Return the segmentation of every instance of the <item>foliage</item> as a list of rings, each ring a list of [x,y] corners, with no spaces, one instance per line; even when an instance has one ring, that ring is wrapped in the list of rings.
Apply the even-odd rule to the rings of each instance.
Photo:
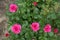
[[[16,0],[15,4],[19,5],[18,6],[18,10],[16,12],[12,13],[8,11],[7,14],[8,19],[9,17],[8,24],[8,30],[10,34],[10,37],[7,39],[12,40],[58,40],[58,37],[56,33],[55,35],[53,31],[55,27],[56,28],[60,29],[60,14],[59,10],[60,6],[59,8],[60,5],[59,2],[58,2],[55,0]],[[11,32],[10,28],[13,24],[17,23],[18,23],[22,25],[22,28],[21,33],[17,35]],[[39,22],[40,24],[40,30],[36,32],[33,32],[30,27],[30,24],[33,22]],[[44,32],[43,29],[46,24],[51,24],[52,28],[52,31],[51,32],[47,33]],[[37,2],[37,6],[34,6],[33,2]],[[9,7],[8,8],[9,10]]]

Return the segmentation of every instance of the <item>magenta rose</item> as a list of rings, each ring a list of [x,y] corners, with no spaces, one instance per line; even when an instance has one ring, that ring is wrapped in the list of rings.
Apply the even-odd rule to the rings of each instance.
[[[21,25],[19,24],[15,24],[11,27],[11,31],[16,34],[19,34],[21,31]]]
[[[30,26],[33,31],[36,32],[40,29],[40,26],[38,22],[33,22]]]
[[[43,30],[45,31],[43,32],[51,32],[51,25],[50,24],[46,24]]]
[[[33,2],[33,5],[36,6],[37,6],[38,3],[37,2]]]
[[[15,4],[10,4],[9,9],[10,12],[16,12],[18,8],[19,7]]]
[[[53,32],[54,30],[54,33],[58,33],[58,28],[54,28]]]

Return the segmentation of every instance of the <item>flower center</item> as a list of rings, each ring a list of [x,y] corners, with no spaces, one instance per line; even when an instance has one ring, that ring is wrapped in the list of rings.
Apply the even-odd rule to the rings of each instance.
[[[16,9],[13,5],[12,9],[15,10]]]
[[[16,27],[14,27],[15,31],[17,31],[19,29]]]

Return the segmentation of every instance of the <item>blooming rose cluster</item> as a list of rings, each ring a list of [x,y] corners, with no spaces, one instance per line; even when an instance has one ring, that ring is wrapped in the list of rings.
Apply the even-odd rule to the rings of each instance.
[[[21,32],[22,26],[19,24],[15,24],[11,27],[11,31],[16,34],[19,34]],[[33,22],[30,26],[30,27],[34,32],[38,32],[36,31],[40,30],[40,24],[37,22]],[[52,25],[48,24],[46,25],[45,26],[43,30],[45,31],[43,32],[51,32],[51,26]]]
[[[16,34],[19,34],[21,32],[22,26],[19,24],[13,24],[13,26],[11,26],[11,31]],[[40,29],[40,24],[37,22],[33,22],[30,26],[31,29],[35,32],[39,31]],[[43,29],[43,31],[47,33],[47,32],[51,32],[51,28],[52,29],[50,24],[46,24]],[[58,33],[58,29],[54,29],[54,33]]]
[[[11,27],[11,31],[15,34],[18,34],[22,32],[22,25],[17,23],[15,25],[14,23]],[[33,32],[37,32],[40,31],[41,28],[40,23],[36,22],[32,22],[30,25],[30,27]],[[9,9],[10,12],[16,12],[18,8],[19,7],[15,4],[10,4]],[[47,33],[47,32],[51,32],[52,26],[50,24],[46,24],[43,29],[43,31]],[[56,27],[54,30],[54,33],[58,33],[58,29]],[[37,6],[37,2],[33,2],[33,5],[36,6]],[[9,35],[8,31],[5,35],[5,36],[9,36]]]

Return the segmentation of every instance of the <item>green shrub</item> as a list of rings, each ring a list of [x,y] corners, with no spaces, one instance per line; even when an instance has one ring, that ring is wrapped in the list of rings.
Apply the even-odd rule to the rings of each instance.
[[[56,35],[53,30],[56,28],[59,30],[60,28],[60,14],[59,10],[60,6],[59,2],[58,2],[55,0],[16,0],[16,2],[14,4],[18,5],[18,10],[17,11],[13,13],[8,11],[7,14],[8,19],[9,17],[8,24],[8,30],[10,34],[10,37],[7,39],[14,40],[59,40],[58,35],[57,37],[58,33]],[[11,31],[10,27],[14,24],[17,23],[18,23],[22,25],[22,29],[20,34],[17,34],[17,35],[12,32]],[[40,30],[36,32],[32,31],[30,27],[30,24],[34,22],[38,22],[40,25]],[[50,24],[51,26],[52,31],[48,33],[45,33],[43,30],[43,29],[46,24]],[[37,2],[37,5],[34,5],[34,2]],[[9,8],[8,9],[9,11]]]

